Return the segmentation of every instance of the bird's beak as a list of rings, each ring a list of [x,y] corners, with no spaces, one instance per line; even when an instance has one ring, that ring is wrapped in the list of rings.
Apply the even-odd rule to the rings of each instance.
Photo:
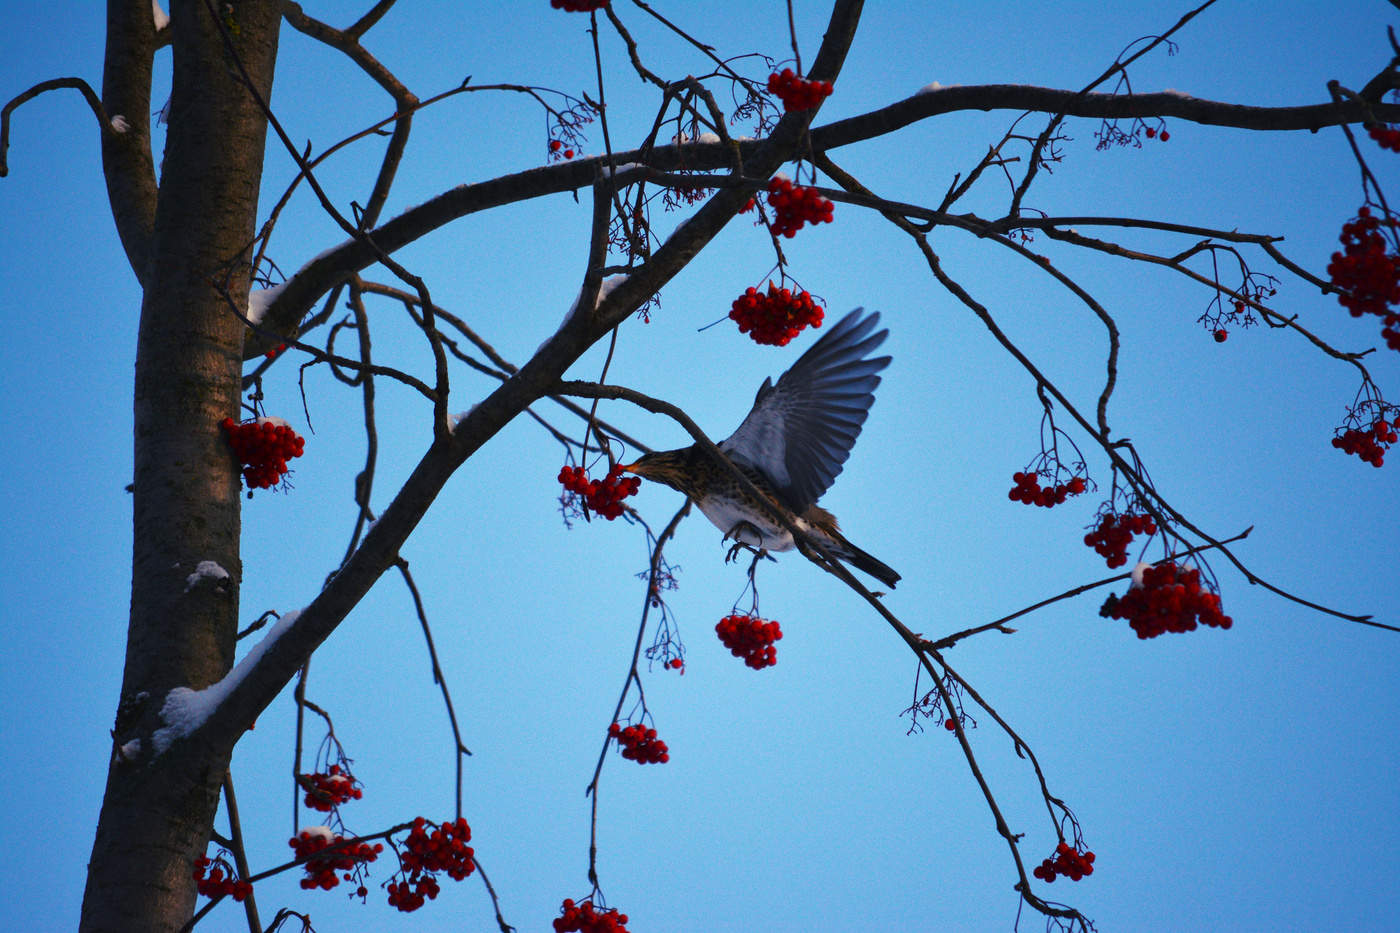
[[[639,475],[644,475],[637,470],[640,461],[628,465],[624,465],[621,469],[625,472],[632,473]]]

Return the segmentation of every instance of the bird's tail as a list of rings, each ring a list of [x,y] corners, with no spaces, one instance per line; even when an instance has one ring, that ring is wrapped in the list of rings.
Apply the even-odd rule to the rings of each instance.
[[[837,555],[851,565],[877,579],[892,590],[902,577],[886,564],[841,537]]]

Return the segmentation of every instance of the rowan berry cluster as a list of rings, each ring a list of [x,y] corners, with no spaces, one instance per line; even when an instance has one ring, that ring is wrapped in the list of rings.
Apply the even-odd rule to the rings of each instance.
[[[427,900],[435,899],[440,892],[440,887],[435,876],[428,874],[412,880],[392,881],[385,887],[388,893],[388,904],[405,913],[412,912],[423,906]]]
[[[771,234],[792,238],[807,223],[815,224],[833,221],[834,203],[823,197],[813,188],[794,185],[789,179],[781,175],[776,175],[770,180],[767,190],[767,201],[775,216],[769,227]]]
[[[302,888],[330,890],[340,883],[341,877],[337,872],[344,872],[345,881],[352,880],[352,871],[362,864],[375,861],[384,846],[380,843],[350,842],[330,852],[323,851],[346,842],[344,837],[325,826],[313,826],[301,830],[299,834],[289,840],[289,845],[294,849],[297,859],[305,860],[304,868],[307,875],[299,881]]]
[[[561,9],[567,12],[592,12],[608,5],[611,0],[550,0],[551,8]]]
[[[1378,468],[1383,465],[1385,451],[1400,438],[1396,430],[1400,425],[1400,414],[1390,423],[1382,416],[1378,416],[1369,428],[1349,428],[1332,439],[1332,446],[1349,454],[1357,455],[1363,462],[1368,462]]]
[[[622,500],[636,493],[640,487],[640,477],[622,477],[622,464],[614,464],[603,479],[589,480],[585,468],[565,465],[560,471],[558,479],[565,489],[583,497],[589,510],[609,520],[619,518],[623,511]]]
[[[565,899],[562,903],[560,916],[553,921],[553,929],[558,933],[628,933],[625,926],[629,916],[619,913],[616,908],[599,909],[594,907],[590,898],[576,904],[572,899]]]
[[[1170,132],[1164,129],[1159,132],[1153,127],[1147,127],[1144,131],[1145,136],[1150,139],[1154,138],[1158,138],[1163,142],[1169,141],[1170,137]]]
[[[669,761],[669,754],[666,744],[657,738],[656,729],[634,724],[624,727],[617,721],[609,726],[608,735],[617,740],[620,747],[622,757],[642,764],[651,763],[665,763]]]
[[[1194,630],[1198,624],[1225,629],[1231,628],[1232,619],[1222,613],[1219,596],[1203,587],[1199,569],[1183,568],[1170,560],[1154,565],[1139,565],[1140,574],[1134,571],[1134,582],[1122,597],[1109,596],[1100,611],[1100,616],[1127,620],[1140,639],[1152,638],[1165,633],[1182,633]]]
[[[475,871],[474,849],[466,844],[471,840],[471,829],[464,818],[435,825],[420,816],[415,818],[409,835],[404,843],[405,851],[399,853],[402,880],[391,882],[387,887],[389,904],[404,912],[412,912],[441,893],[435,873],[446,873],[452,880],[461,881]]]
[[[241,902],[252,893],[252,885],[247,881],[236,879],[234,869],[226,862],[223,851],[212,861],[206,854],[195,858],[193,875],[198,893],[211,898],[230,896],[235,902]]]
[[[721,641],[735,657],[743,658],[746,665],[756,670],[776,664],[776,649],[773,643],[783,637],[778,621],[766,621],[751,615],[732,614],[720,620],[715,627]]]
[[[415,819],[409,836],[404,844],[407,851],[400,855],[401,868],[407,872],[443,872],[456,881],[462,881],[475,870],[474,851],[467,843],[471,840],[471,830],[466,820],[460,817],[454,821],[442,823],[435,827],[421,816]]]
[[[235,422],[231,417],[226,417],[220,424],[228,444],[242,467],[243,478],[249,489],[270,488],[278,484],[288,471],[287,460],[302,456],[305,441],[289,426],[276,419],[260,418],[240,423]]]
[[[1344,224],[1340,238],[1344,251],[1334,253],[1327,268],[1331,283],[1344,290],[1338,301],[1356,318],[1368,313],[1382,317],[1384,324],[1381,334],[1390,348],[1400,350],[1400,313],[1391,312],[1390,306],[1400,304],[1400,256],[1389,251],[1389,242],[1380,231],[1381,221],[1372,215],[1368,207],[1362,205],[1356,218]]]
[[[790,68],[785,68],[780,72],[776,72],[770,75],[767,82],[767,89],[778,96],[783,103],[785,112],[801,111],[814,108],[833,92],[832,82],[807,80],[798,75]]]
[[[1079,852],[1067,843],[1062,842],[1058,845],[1054,858],[1048,858],[1033,870],[1033,876],[1051,884],[1058,876],[1064,876],[1073,881],[1079,881],[1085,876],[1092,874],[1095,856],[1092,851]]]
[[[1126,513],[1118,514],[1109,512],[1103,515],[1089,533],[1085,535],[1084,542],[1107,560],[1107,566],[1113,569],[1127,564],[1127,549],[1135,535],[1140,534],[1150,537],[1157,533],[1157,526],[1149,515],[1141,513]]]
[[[552,158],[557,159],[561,158],[566,160],[571,159],[575,156],[575,149],[566,147],[560,139],[550,139],[548,143],[548,150]]]
[[[352,799],[361,799],[363,794],[354,777],[337,764],[331,764],[326,773],[315,773],[298,775],[297,782],[306,791],[304,802],[307,807],[322,812],[328,812]]]
[[[1223,328],[1217,328],[1213,333],[1214,340],[1218,343],[1222,343],[1226,341],[1229,335],[1227,330]]]
[[[1384,124],[1371,124],[1366,127],[1369,136],[1384,149],[1400,152],[1400,129]]]
[[[787,288],[779,288],[770,280],[766,294],[751,286],[732,303],[729,317],[737,323],[741,333],[748,333],[754,342],[765,345],[784,346],[807,326],[820,327],[824,317],[824,311],[805,290],[795,292]]]
[[[1040,487],[1038,473],[1017,472],[1012,475],[1014,486],[1008,493],[1008,498],[1029,505],[1049,507],[1064,503],[1069,496],[1079,495],[1086,491],[1086,481],[1081,477],[1073,476],[1068,483],[1059,483],[1052,487]]]

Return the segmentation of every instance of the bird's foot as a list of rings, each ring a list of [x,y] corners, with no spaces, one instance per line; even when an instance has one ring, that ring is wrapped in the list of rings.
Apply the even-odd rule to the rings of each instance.
[[[726,532],[722,539],[726,541],[733,539],[735,543],[728,551],[725,558],[726,563],[734,561],[741,550],[746,550],[753,553],[760,553],[761,549],[747,543],[740,538],[740,534],[747,534],[756,540],[762,541],[762,534],[756,526],[745,520],[740,520]]]
[[[726,551],[725,563],[729,563],[735,561],[741,551],[746,551],[755,555],[755,561],[759,556],[767,554],[767,552],[741,541],[737,541]]]
[[[763,547],[750,544],[739,538],[742,533],[757,540],[762,541],[762,533],[756,526],[746,521],[739,521],[724,536],[724,540],[734,539],[734,543],[726,553],[725,562],[727,563],[735,561],[741,551],[746,551],[754,555],[753,562],[755,566],[760,559],[776,560]],[[749,572],[752,573],[752,565]]]

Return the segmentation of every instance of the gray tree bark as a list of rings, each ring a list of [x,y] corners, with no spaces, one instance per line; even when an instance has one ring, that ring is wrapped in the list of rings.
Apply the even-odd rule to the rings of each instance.
[[[223,291],[242,304],[249,288],[248,247],[254,234],[266,131],[265,113],[245,82],[244,71],[265,102],[271,90],[280,17],[279,3],[175,2],[171,13],[173,81],[166,149],[158,189],[150,149],[150,70],[156,39],[149,0],[110,0],[103,96],[107,113],[124,115],[131,129],[104,142],[104,169],[118,229],[143,291],[134,391],[134,501],[132,595],[122,695],[114,738],[125,754],[113,755],[80,917],[82,930],[174,931],[189,921],[195,902],[192,862],[208,844],[220,786],[237,734],[200,734],[197,741],[177,742],[164,755],[154,756],[150,735],[160,726],[160,702],[172,686],[204,687],[231,668],[238,617],[240,486],[238,472],[217,425],[238,410],[244,326],[227,304]],[[215,561],[229,573],[228,580],[186,582],[201,561]]]

